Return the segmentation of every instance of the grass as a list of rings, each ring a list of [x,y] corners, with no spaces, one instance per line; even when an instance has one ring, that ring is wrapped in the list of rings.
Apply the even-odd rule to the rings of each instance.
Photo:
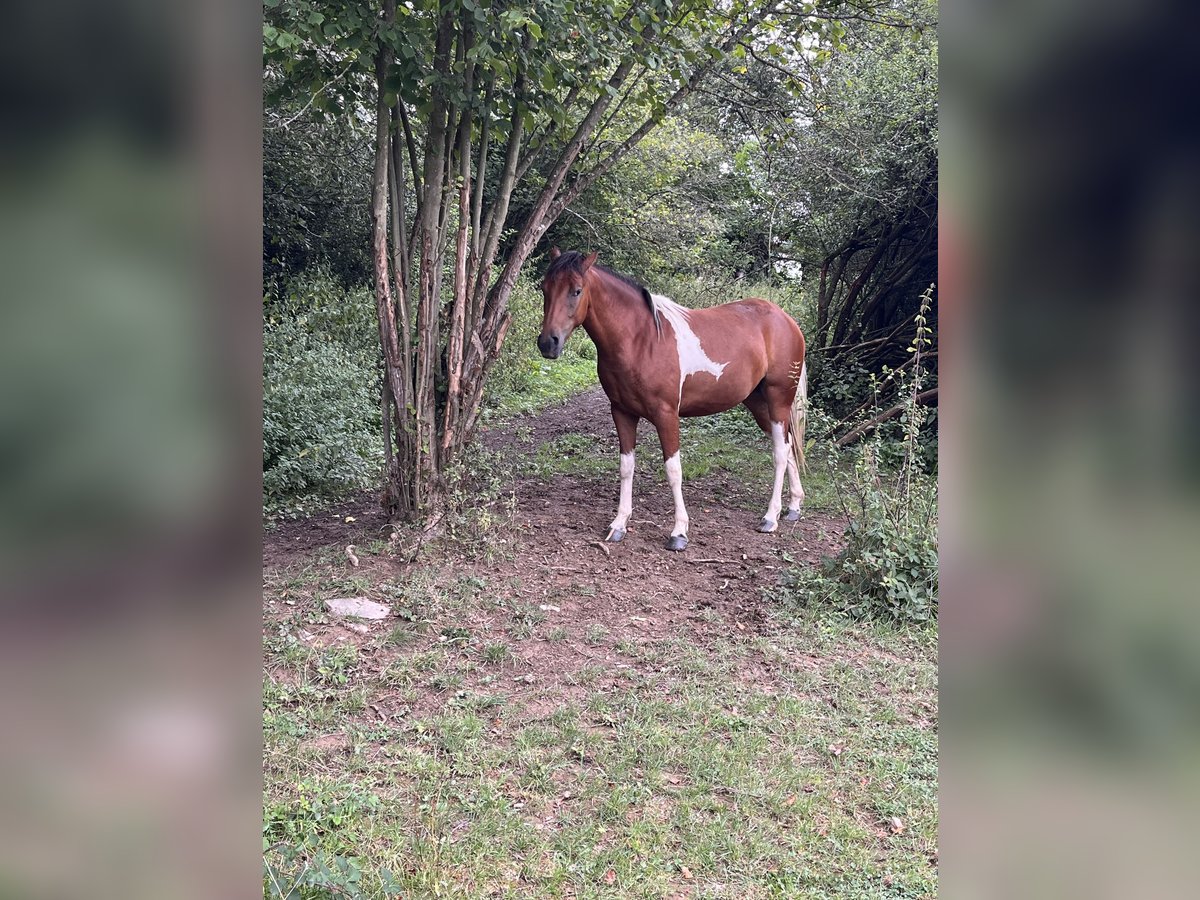
[[[287,623],[264,641],[265,886],[270,896],[318,897],[773,898],[923,897],[936,894],[937,758],[935,631],[852,624],[811,616],[748,638],[717,630],[706,645],[683,638],[620,640],[604,626],[577,624],[569,634],[593,647],[615,645],[631,669],[592,663],[564,675],[565,690],[533,716],[512,693],[515,632],[534,637],[546,616],[535,606],[507,602],[508,639],[453,623],[490,601],[452,572],[427,571],[417,580],[431,626],[414,644],[383,631],[373,642],[314,648],[292,641]],[[398,701],[414,704],[419,713],[385,716]],[[562,641],[568,629],[558,624],[545,637]]]
[[[438,558],[400,578],[387,560],[371,562],[383,546],[366,549],[363,570],[348,571],[340,548],[321,550],[285,569],[265,573],[264,596],[271,625],[264,630],[264,885],[267,896],[379,898],[837,898],[934,897],[937,889],[937,629],[851,623],[782,607],[762,632],[739,632],[716,607],[698,611],[694,632],[661,637],[623,631],[620,622],[546,614],[526,579],[487,574]],[[685,479],[733,473],[732,504],[745,493],[757,509],[769,487],[769,445],[745,411],[736,411],[683,423]],[[389,602],[395,623],[367,636],[337,636],[325,647],[310,634],[329,624],[320,599],[350,590]],[[615,475],[616,461],[576,434],[528,451],[523,464],[536,474]],[[814,462],[804,480],[809,507],[837,508],[830,473]],[[562,585],[563,595],[587,602],[606,589],[604,581],[585,573]],[[530,671],[529,660],[540,652],[563,654],[581,647],[577,665]],[[653,437],[641,458],[658,462]],[[640,466],[661,481],[660,465]]]

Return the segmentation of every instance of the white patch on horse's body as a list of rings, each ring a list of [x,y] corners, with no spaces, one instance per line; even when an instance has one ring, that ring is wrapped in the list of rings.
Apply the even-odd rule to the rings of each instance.
[[[727,364],[714,362],[704,350],[689,321],[692,310],[678,304],[666,296],[653,294],[651,298],[655,312],[665,316],[671,324],[675,334],[680,369],[679,402],[681,406],[683,385],[687,376],[699,372],[705,372],[713,375],[716,379],[720,378]]]

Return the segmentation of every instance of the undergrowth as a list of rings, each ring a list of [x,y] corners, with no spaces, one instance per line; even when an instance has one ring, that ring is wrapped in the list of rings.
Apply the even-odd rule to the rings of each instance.
[[[932,286],[923,294],[914,341],[910,349],[915,358],[909,372],[887,372],[882,380],[871,380],[875,404],[863,414],[866,423],[879,412],[879,397],[886,382],[896,382],[905,401],[899,418],[903,436],[900,442],[887,442],[876,428],[853,452],[853,466],[840,466],[840,451],[830,443],[816,445],[817,452],[825,456],[837,487],[842,509],[848,520],[846,546],[837,556],[826,558],[818,569],[793,569],[786,574],[777,593],[785,611],[801,608],[830,608],[853,619],[877,618],[900,623],[924,623],[936,620],[938,609],[937,481],[925,471],[919,440],[921,426],[928,412],[918,400],[926,374],[921,357],[929,344],[930,331],[926,319],[932,295]],[[899,461],[891,467],[883,461],[890,457]]]
[[[264,299],[263,370],[263,505],[267,515],[305,515],[329,502],[378,482],[382,458],[380,431],[378,341],[374,336],[374,301],[365,289],[347,291],[325,274],[315,273],[300,281],[288,295]]]

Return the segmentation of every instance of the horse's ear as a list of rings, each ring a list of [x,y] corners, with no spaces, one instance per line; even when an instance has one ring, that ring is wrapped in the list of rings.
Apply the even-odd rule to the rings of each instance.
[[[592,252],[584,259],[582,267],[585,274],[596,262],[598,257],[598,252]]]
[[[560,257],[561,253],[560,249],[556,246],[554,246],[549,251],[551,260],[556,260]]]

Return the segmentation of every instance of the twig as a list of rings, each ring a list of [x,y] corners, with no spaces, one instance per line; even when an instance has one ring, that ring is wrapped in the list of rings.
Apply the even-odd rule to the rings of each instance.
[[[596,540],[588,541],[589,545],[597,546],[603,552],[606,557],[611,556],[611,552],[608,546],[603,542]]]
[[[277,125],[267,126],[266,130],[273,131],[286,129],[306,113],[316,99],[333,84],[341,80],[357,60],[356,56],[336,75],[316,90],[300,110],[292,117]]]
[[[441,521],[444,516],[444,512],[439,512],[429,520],[420,533],[409,557],[408,562],[410,564],[414,562],[429,538],[440,533],[438,527]]]
[[[733,564],[737,561],[718,558],[701,558],[699,559],[688,559],[687,562],[694,564]]]

